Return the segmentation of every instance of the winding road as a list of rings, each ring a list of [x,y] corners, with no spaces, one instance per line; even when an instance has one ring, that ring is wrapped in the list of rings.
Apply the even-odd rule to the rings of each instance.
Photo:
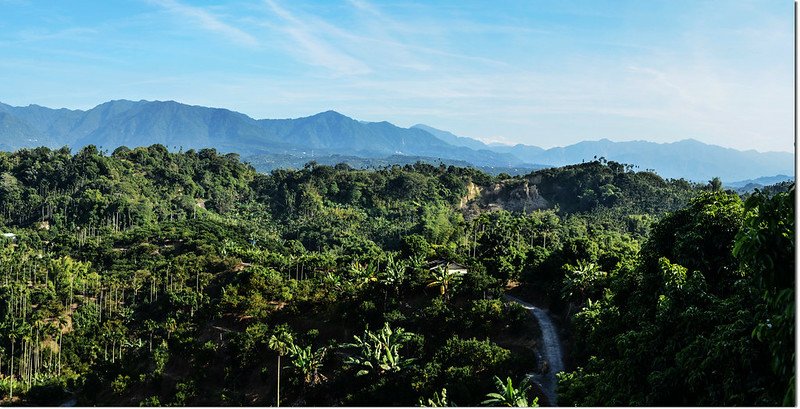
[[[556,374],[564,370],[562,350],[561,343],[554,325],[547,311],[509,295],[505,295],[505,298],[521,305],[530,311],[537,321],[541,329],[541,350],[542,354],[541,358],[546,364],[544,374],[532,373],[528,375],[538,382],[545,394],[550,405],[557,406],[557,396],[556,391],[557,381]]]

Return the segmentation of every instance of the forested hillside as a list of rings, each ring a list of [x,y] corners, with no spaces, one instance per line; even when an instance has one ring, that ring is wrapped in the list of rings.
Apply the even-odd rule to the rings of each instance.
[[[365,170],[308,163],[303,169],[258,173],[235,154],[220,155],[213,148],[172,154],[161,144],[143,148],[119,148],[107,156],[91,145],[76,152],[38,148],[0,154],[0,387],[3,404],[60,405],[199,405],[406,406],[550,404],[538,386],[525,380],[528,374],[548,371],[540,357],[539,328],[525,308],[502,297],[507,291],[552,311],[567,347],[567,371],[560,375],[559,404],[599,405],[794,404],[794,191],[740,197],[712,183],[701,185],[663,178],[605,159],[517,176],[493,176],[472,168],[419,164]],[[469,268],[465,275],[438,266],[451,261]]]

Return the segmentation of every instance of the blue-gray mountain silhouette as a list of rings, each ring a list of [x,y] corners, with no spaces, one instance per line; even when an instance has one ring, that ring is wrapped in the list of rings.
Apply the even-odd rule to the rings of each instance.
[[[587,161],[602,157],[606,159],[638,166],[638,170],[652,169],[665,178],[683,178],[696,181],[707,181],[714,177],[719,177],[724,181],[734,181],[781,174],[794,175],[794,155],[786,152],[759,152],[752,150],[743,151],[706,144],[693,139],[687,139],[671,143],[659,143],[644,141],[614,142],[604,138],[598,141],[583,141],[569,146],[544,149],[534,146],[518,144],[513,146],[489,145],[471,138],[460,137],[453,134],[423,125],[414,125],[457,145],[486,149],[501,153],[511,154],[524,162],[552,166],[559,166]]]
[[[665,177],[704,181],[716,176],[726,181],[750,179],[779,174],[793,175],[794,156],[790,153],[774,152],[739,151],[690,140],[664,144],[643,141],[615,142],[605,139],[598,141],[585,141],[570,146],[547,149],[526,145],[504,146],[492,145],[420,124],[410,128],[402,128],[387,122],[362,122],[333,111],[328,111],[307,117],[291,119],[254,119],[244,114],[224,109],[182,104],[174,101],[138,101],[117,100],[104,103],[88,110],[53,109],[35,105],[16,107],[0,103],[0,150],[11,150],[41,146],[56,148],[68,146],[75,150],[91,144],[110,151],[120,146],[134,147],[161,144],[172,150],[212,147],[224,152],[234,152],[246,157],[263,154],[295,155],[304,158],[337,155],[368,158],[419,157],[434,160],[461,161],[484,167],[511,168],[537,168],[543,165],[558,166],[592,160],[598,157],[639,166],[640,170],[653,169]]]

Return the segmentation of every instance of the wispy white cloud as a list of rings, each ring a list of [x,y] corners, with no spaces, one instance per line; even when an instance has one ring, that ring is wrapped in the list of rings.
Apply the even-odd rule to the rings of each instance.
[[[365,0],[349,0],[354,9],[362,13],[362,22],[368,26],[368,33],[359,35],[332,25],[326,25],[327,30],[351,43],[358,48],[365,49],[364,44],[375,44],[378,48],[367,48],[373,52],[377,52],[389,65],[400,66],[420,71],[429,71],[435,64],[428,61],[432,57],[445,59],[452,65],[467,62],[498,67],[508,67],[508,63],[488,58],[449,51],[431,46],[431,35],[435,33],[442,34],[441,24],[425,23],[412,23],[399,21]],[[409,36],[416,37],[409,40]],[[419,37],[426,39],[420,41]]]
[[[253,47],[259,45],[259,41],[254,36],[239,28],[224,22],[219,17],[207,10],[202,8],[183,4],[175,0],[149,0],[149,2],[157,5],[179,16],[190,20],[198,24],[204,30],[219,34],[240,45]]]
[[[298,17],[272,0],[266,0],[267,4],[274,13],[284,21],[285,25],[282,29],[293,41],[297,48],[293,48],[295,53],[300,53],[300,57],[311,64],[324,67],[339,75],[357,75],[371,73],[372,69],[364,62],[355,58],[317,35],[312,24]]]
[[[278,29],[291,38],[293,47],[290,51],[309,64],[324,67],[341,76],[360,76],[375,74],[382,77],[417,73],[450,71],[475,64],[492,67],[508,67],[507,63],[482,56],[463,54],[434,44],[433,37],[443,41],[445,31],[435,22],[414,22],[400,19],[364,0],[355,0],[348,2],[350,9],[342,11],[352,18],[345,28],[340,21],[328,19],[317,13],[291,11],[274,0],[264,0],[272,12],[282,20]],[[274,25],[266,23],[261,25],[274,30]]]
[[[378,27],[383,34],[390,32],[405,34],[417,34],[421,33],[430,34],[435,31],[439,31],[439,29],[432,27],[422,27],[419,25],[412,26],[408,24],[404,24],[391,17],[372,4],[365,0],[348,0],[348,3],[356,10],[360,12],[368,19],[365,20],[374,22],[373,27]]]

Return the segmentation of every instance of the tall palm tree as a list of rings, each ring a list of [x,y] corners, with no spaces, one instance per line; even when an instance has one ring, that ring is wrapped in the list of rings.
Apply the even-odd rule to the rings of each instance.
[[[494,379],[497,392],[489,393],[486,395],[487,399],[481,403],[485,405],[496,406],[519,407],[538,407],[538,397],[529,403],[527,396],[527,392],[530,386],[526,378],[521,384],[519,389],[515,388],[509,376],[504,383],[499,377],[495,376]]]
[[[18,333],[13,328],[8,331],[8,335],[11,341],[10,369],[9,386],[10,390],[9,395],[9,402],[13,401],[14,374],[14,352],[16,339],[18,338]]]
[[[281,357],[289,352],[293,346],[293,336],[284,328],[279,328],[270,338],[268,342],[268,347],[278,353],[277,376],[277,397],[276,406],[280,407],[280,384],[281,362]]]

